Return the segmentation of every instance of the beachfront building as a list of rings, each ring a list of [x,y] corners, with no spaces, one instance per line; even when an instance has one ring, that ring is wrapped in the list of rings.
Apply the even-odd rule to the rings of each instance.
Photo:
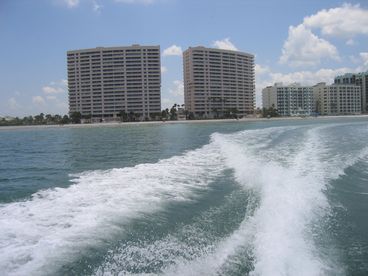
[[[312,115],[314,111],[313,100],[313,88],[309,86],[302,86],[296,83],[289,85],[284,85],[281,83],[277,83],[273,86],[266,87],[262,91],[262,100],[263,108],[269,109],[270,108],[275,108],[280,116],[308,116]]]
[[[89,49],[67,51],[67,55],[69,102],[69,113],[80,112],[84,118],[88,118],[92,121],[111,120],[116,120],[120,116],[129,116],[135,119],[140,120],[152,118],[161,112],[161,81],[160,46],[147,46],[133,45],[126,47],[101,47]]]
[[[362,112],[368,112],[368,70],[367,72],[355,73],[349,73],[339,76],[335,77],[334,82],[335,84],[339,85],[344,84],[342,85],[349,84],[357,85],[360,87],[361,93],[361,105]]]
[[[184,81],[184,97],[186,110],[198,118],[213,118],[222,117],[231,114],[241,116],[245,116],[254,112],[255,100],[255,90],[254,55],[242,52],[227,50],[200,47],[191,47],[183,53]]]
[[[314,95],[315,107],[317,112],[322,115],[348,115],[361,114],[362,109],[361,102],[361,89],[359,85],[353,84],[338,84],[326,85],[326,83],[319,83],[313,87]]]

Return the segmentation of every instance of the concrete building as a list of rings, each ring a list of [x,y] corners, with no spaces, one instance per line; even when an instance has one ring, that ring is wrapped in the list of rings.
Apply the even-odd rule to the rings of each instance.
[[[233,113],[243,116],[254,112],[255,103],[254,56],[251,54],[241,52],[201,47],[191,47],[183,53],[184,81],[184,88],[185,106],[188,111],[197,117],[212,118],[222,116]]]
[[[161,81],[160,46],[147,46],[134,45],[127,47],[100,47],[91,49],[73,50],[67,52],[68,81],[69,93],[69,113],[80,112],[84,118],[91,118],[92,121],[105,120],[113,120],[118,119],[119,114],[123,111],[130,116],[140,120],[155,116],[155,113],[161,112]]]
[[[313,98],[313,88],[308,86],[300,86],[300,84],[284,85],[281,83],[277,83],[273,86],[267,87],[262,90],[262,103],[264,108],[275,108],[280,116],[309,116],[314,113]]]
[[[349,73],[339,76],[335,77],[334,82],[336,84],[340,84],[338,85],[345,84],[354,84],[359,86],[361,90],[361,96],[362,112],[368,112],[368,71],[354,74],[356,73]]]
[[[360,86],[353,84],[338,84],[326,85],[326,83],[319,83],[313,87],[315,104],[316,110],[319,114],[324,115],[347,115],[360,114],[362,109],[361,106],[361,90]]]

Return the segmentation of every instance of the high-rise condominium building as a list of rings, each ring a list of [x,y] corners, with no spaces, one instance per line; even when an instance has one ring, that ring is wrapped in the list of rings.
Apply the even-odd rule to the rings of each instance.
[[[183,53],[184,79],[184,88],[185,106],[188,111],[199,117],[214,117],[223,115],[227,113],[236,113],[239,115],[245,115],[253,113],[255,104],[254,55],[241,52],[201,47],[191,47]]]
[[[334,83],[339,85],[344,84],[354,84],[360,86],[361,90],[361,96],[362,112],[367,112],[368,110],[368,70],[367,72],[355,73],[349,73],[339,76],[335,77],[334,82]]]
[[[122,111],[129,115],[143,119],[151,117],[160,112],[161,106],[161,99],[160,95],[161,85],[160,46],[147,46],[134,45],[127,47],[101,47],[90,49],[75,50],[67,52],[69,98],[69,113],[79,112],[85,117],[95,120],[103,119],[108,120],[118,117]]]
[[[273,86],[266,87],[262,91],[262,103],[264,108],[273,108],[277,109],[278,114],[282,116],[311,116],[314,110],[313,101],[313,88],[308,86],[300,86],[300,84],[284,85],[281,83],[277,83]]]
[[[337,84],[327,85],[324,83],[319,83],[313,87],[314,91],[314,95],[315,105],[318,113],[322,115],[345,115],[360,114],[362,109],[361,108],[361,90],[360,86],[353,84]]]

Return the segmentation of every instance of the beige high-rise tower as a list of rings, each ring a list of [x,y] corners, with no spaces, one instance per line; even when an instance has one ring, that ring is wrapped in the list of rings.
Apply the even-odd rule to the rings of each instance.
[[[103,119],[106,120],[113,120],[117,118],[122,111],[128,114],[134,114],[135,118],[143,119],[152,118],[161,111],[161,81],[160,46],[147,46],[134,45],[127,47],[101,47],[90,49],[67,51],[69,99],[69,113],[79,112],[85,117],[90,118],[94,121]]]
[[[184,79],[184,86],[185,106],[187,110],[197,117],[208,117],[210,118],[232,114],[242,115],[253,114],[255,103],[255,90],[254,55],[236,51],[198,47],[191,47],[183,53]]]

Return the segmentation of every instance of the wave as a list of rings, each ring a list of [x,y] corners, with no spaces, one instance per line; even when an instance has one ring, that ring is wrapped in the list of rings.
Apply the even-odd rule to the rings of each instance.
[[[244,189],[256,192],[259,197],[259,202],[252,216],[246,215],[238,230],[218,244],[217,250],[212,254],[189,263],[182,263],[168,269],[169,275],[175,272],[181,275],[192,275],[193,270],[208,271],[212,274],[220,274],[225,265],[245,246],[252,249],[249,257],[253,259],[250,275],[307,275],[344,274],[343,269],[333,257],[324,255],[315,240],[317,225],[323,224],[322,220],[330,210],[330,206],[326,194],[330,181],[344,174],[344,170],[368,155],[368,147],[355,151],[336,154],[336,147],[333,152],[326,144],[331,141],[328,131],[336,125],[323,126],[303,129],[304,134],[297,137],[277,146],[268,147],[267,143],[257,147],[250,146],[254,139],[258,141],[270,141],[266,138],[271,134],[277,137],[277,131],[286,131],[291,129],[271,129],[251,131],[247,131],[234,135],[214,134],[212,138],[214,143],[218,145],[225,157],[227,166],[233,169],[237,181],[242,185]],[[291,131],[299,131],[297,127]]]
[[[321,214],[328,205],[327,201],[323,193],[327,183],[323,180],[323,171],[318,170],[321,168],[318,158],[321,154],[320,142],[317,137],[318,130],[312,128],[307,135],[306,141],[303,141],[300,151],[290,160],[291,166],[284,167],[270,160],[260,160],[255,156],[243,151],[236,159],[228,154],[228,164],[235,169],[235,174],[239,182],[243,184],[246,188],[257,189],[260,195],[260,201],[259,206],[254,215],[246,223],[246,229],[251,225],[254,230],[253,235],[254,266],[253,275],[317,275],[326,269],[323,262],[319,259],[312,241],[307,234],[308,227],[317,216]],[[230,152],[239,152],[238,146],[230,145],[218,136],[217,141]],[[272,154],[278,154],[276,149]]]
[[[103,171],[91,171],[71,176],[73,184],[67,188],[58,188],[41,191],[33,195],[30,200],[0,205],[0,271],[7,275],[29,275],[52,274],[63,265],[76,259],[80,255],[84,248],[97,247],[101,246],[123,230],[124,223],[128,223],[131,219],[160,210],[168,203],[194,200],[198,191],[207,187],[216,176],[220,174],[223,168],[221,157],[217,149],[210,144],[199,149],[152,164],[141,164],[131,168],[115,169]]]
[[[158,254],[163,260],[161,273],[167,275],[231,275],[231,267],[241,266],[239,262],[248,262],[248,274],[253,275],[344,275],[344,269],[334,253],[325,253],[318,243],[316,236],[325,234],[317,231],[325,231],[328,227],[323,220],[331,210],[326,194],[330,181],[341,176],[347,168],[368,155],[368,147],[354,151],[341,153],[328,146],[333,138],[329,132],[335,125],[313,127],[285,127],[246,131],[228,135],[213,133],[211,144],[220,149],[222,155],[225,159],[226,167],[231,168],[238,183],[253,196],[254,200],[247,203],[248,208],[243,221],[228,237],[213,241],[210,247],[196,247],[186,248],[183,243],[169,236],[164,239],[142,247],[134,247],[134,251],[144,258],[132,262],[145,268],[144,259],[156,259]],[[107,258],[106,262],[97,271],[97,275],[109,275],[109,271],[119,271],[119,264],[125,263],[131,254],[131,246],[120,248],[119,252]],[[281,142],[275,145],[275,139],[282,136]],[[172,254],[162,254],[172,247]],[[196,256],[186,257],[190,253]]]
[[[262,159],[269,156],[269,151],[261,152],[260,148],[267,149],[272,140],[267,139],[270,133],[276,134],[277,131],[285,131],[285,129],[269,130],[248,131],[233,135],[213,134],[212,139],[213,143],[219,147],[226,160],[226,165],[234,170],[234,174],[238,182],[247,190],[255,192],[258,197],[259,203],[252,202],[249,210],[239,228],[218,244],[213,253],[205,255],[191,262],[179,262],[174,266],[169,267],[164,270],[165,274],[191,275],[201,273],[213,275],[221,273],[237,254],[244,252],[244,248],[248,248],[249,258],[253,259],[251,274],[258,275],[317,275],[327,269],[322,261],[315,252],[313,241],[307,237],[307,226],[312,223],[316,214],[320,214],[323,209],[329,207],[323,193],[324,185],[320,179],[315,179],[319,172],[315,171],[311,174],[304,174],[303,166],[312,161],[309,157],[315,153],[316,141],[315,130],[310,131],[309,136],[303,143],[304,149],[288,163],[293,163],[293,167],[285,167],[269,159]],[[247,146],[255,140],[259,141],[257,148]],[[317,163],[308,166],[309,170],[313,166],[317,168]],[[277,149],[272,153],[277,155]]]
[[[183,226],[183,236],[193,236],[191,247],[172,234],[153,242],[143,242],[139,245],[123,243],[118,250],[108,255],[95,274],[106,275],[129,272],[128,266],[138,267],[138,271],[144,271],[153,261],[158,261],[159,273],[169,275],[228,274],[229,266],[237,266],[238,259],[249,262],[248,272],[252,275],[305,275],[344,274],[343,269],[333,257],[324,254],[316,241],[316,229],[323,228],[323,219],[330,211],[330,203],[325,195],[331,181],[343,174],[345,169],[368,155],[368,148],[357,142],[354,150],[347,151],[342,148],[352,142],[348,133],[337,143],[330,131],[340,125],[282,127],[251,130],[230,134],[212,134],[210,143],[199,149],[152,164],[143,164],[130,168],[86,172],[73,176],[71,187],[41,191],[33,195],[31,200],[0,205],[0,269],[7,275],[28,275],[51,274],[66,263],[75,261],[83,249],[103,247],[106,242],[115,240],[115,236],[124,234],[124,225],[128,225],[132,220],[165,209],[167,204],[195,200],[202,190],[207,190],[210,184],[226,170],[231,169],[240,188],[250,196],[242,222],[224,238],[217,238],[210,235],[198,225]]]

